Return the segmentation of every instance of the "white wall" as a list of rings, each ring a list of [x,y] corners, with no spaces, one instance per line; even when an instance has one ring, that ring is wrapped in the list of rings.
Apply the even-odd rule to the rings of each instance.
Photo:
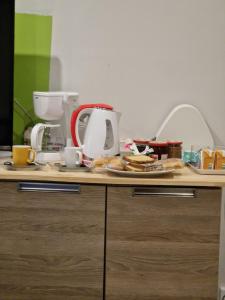
[[[51,15],[53,11],[53,8],[55,4],[55,1],[53,0],[15,0],[15,8],[17,13],[33,13],[38,14]]]
[[[47,14],[53,14],[53,30],[51,82],[51,89],[77,90],[80,94],[80,102],[87,102],[101,101],[113,104],[115,108],[123,113],[121,123],[122,137],[152,137],[167,114],[174,105],[181,103],[190,103],[199,107],[212,130],[217,144],[225,144],[225,124],[224,120],[225,102],[225,0],[47,0],[17,0],[17,10],[24,10]]]
[[[59,59],[57,70],[61,70],[61,74],[56,74],[54,66],[51,84],[53,89],[77,90],[81,96],[81,102],[105,101],[112,104],[123,113],[121,127],[123,136],[152,137],[155,133],[163,119],[174,105],[181,103],[190,103],[199,107],[211,127],[217,144],[225,144],[225,124],[224,120],[225,106],[225,1],[217,0],[56,0],[54,8],[52,54]]]

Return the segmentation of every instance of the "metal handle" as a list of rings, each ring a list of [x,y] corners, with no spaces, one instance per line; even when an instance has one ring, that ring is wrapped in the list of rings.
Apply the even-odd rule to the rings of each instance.
[[[153,187],[135,187],[133,190],[133,197],[136,196],[151,196],[171,197],[178,197],[191,198],[195,198],[196,196],[196,192],[194,189],[182,188],[175,188],[167,187],[163,188]]]
[[[80,193],[80,185],[74,184],[69,184],[51,183],[47,183],[29,182],[19,182],[17,186],[18,191],[25,192],[59,192],[68,193],[66,192],[73,193]]]

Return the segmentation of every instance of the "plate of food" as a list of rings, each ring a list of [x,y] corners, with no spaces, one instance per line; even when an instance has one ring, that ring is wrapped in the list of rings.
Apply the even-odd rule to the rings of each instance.
[[[167,168],[164,167],[162,161],[155,161],[155,159],[149,156],[143,155],[130,155],[128,156],[124,156],[123,158],[119,158],[115,159],[106,165],[105,166],[105,170],[113,174],[116,174],[121,176],[136,177],[146,177],[161,176],[172,173],[176,170],[175,169],[171,167]]]
[[[174,169],[168,169],[152,171],[143,172],[127,171],[122,171],[111,168],[110,165],[105,168],[108,172],[123,176],[130,177],[151,177],[160,176],[173,173],[176,170]]]

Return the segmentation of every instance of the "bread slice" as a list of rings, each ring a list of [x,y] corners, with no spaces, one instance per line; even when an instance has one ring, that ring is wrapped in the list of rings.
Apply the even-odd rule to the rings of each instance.
[[[124,171],[124,168],[125,166],[122,160],[120,159],[122,158],[114,158],[113,161],[112,159],[108,165],[110,168],[121,171]]]
[[[140,164],[153,163],[154,161],[154,159],[148,156],[144,155],[131,155],[129,156],[124,156],[123,159],[128,162],[131,163]]]
[[[183,161],[181,159],[175,158],[169,158],[171,159],[164,160],[163,159],[162,164],[165,170],[166,169],[181,169],[185,167],[183,166],[185,166]]]
[[[96,167],[103,167],[103,166],[108,164],[112,162],[114,163],[115,161],[116,163],[121,161],[121,158],[119,157],[114,156],[110,156],[108,157],[102,157],[98,158],[93,161],[93,166]]]
[[[126,171],[141,172],[145,172],[156,171],[163,170],[164,169],[162,164],[161,163],[157,164],[139,164],[128,163],[125,165],[125,169]]]
[[[128,163],[125,167],[126,172],[127,171],[138,172],[143,172],[145,171],[141,169],[130,165]]]
[[[149,164],[142,164],[134,163],[126,162],[126,165],[128,165],[138,169],[141,171],[147,171],[151,170],[152,162],[151,164],[147,163]]]

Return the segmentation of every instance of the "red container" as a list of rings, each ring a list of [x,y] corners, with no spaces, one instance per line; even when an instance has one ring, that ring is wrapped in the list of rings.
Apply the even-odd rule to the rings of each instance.
[[[167,142],[155,141],[151,141],[150,140],[149,145],[154,151],[154,153],[153,154],[157,156],[159,160],[167,159],[168,157],[168,144]]]

